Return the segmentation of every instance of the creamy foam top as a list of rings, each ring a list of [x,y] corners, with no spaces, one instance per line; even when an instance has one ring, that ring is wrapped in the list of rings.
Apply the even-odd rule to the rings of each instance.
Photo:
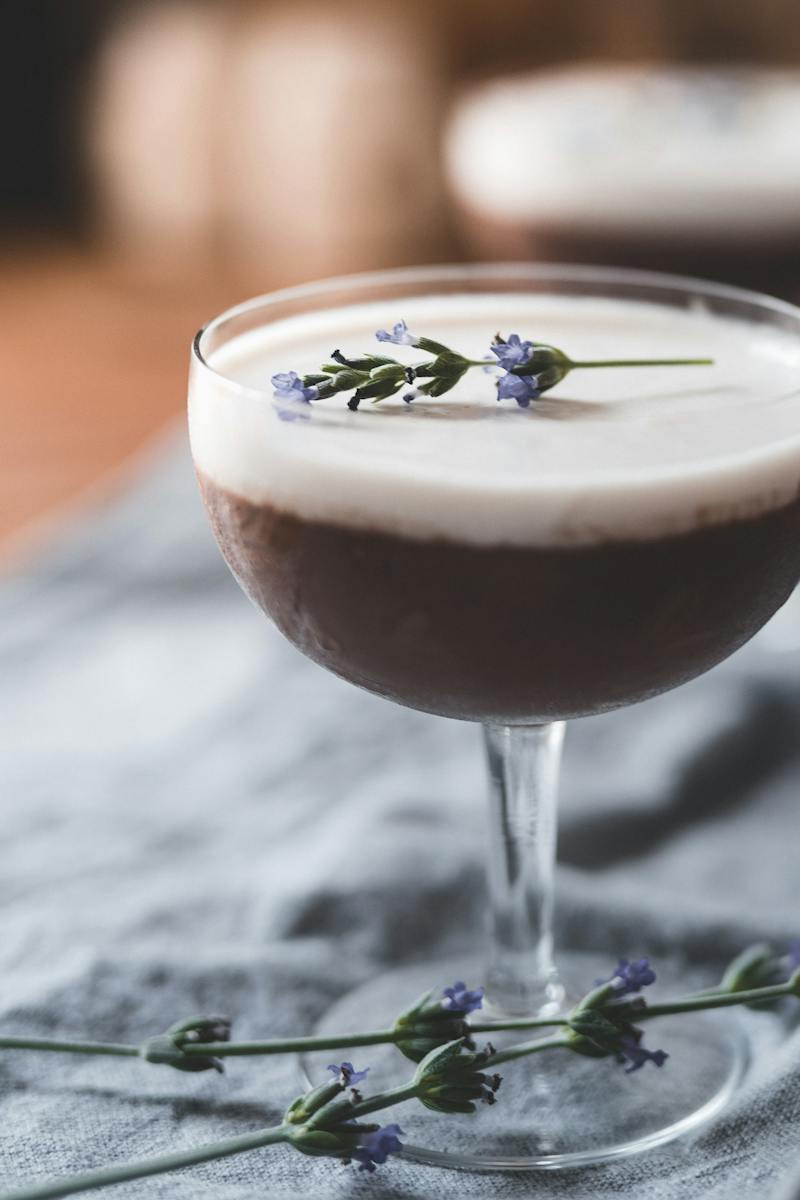
[[[794,499],[800,487],[800,321],[797,334],[710,315],[700,304],[690,311],[637,302],[535,295],[464,295],[414,299],[326,311],[278,321],[234,338],[211,354],[210,370],[194,365],[190,399],[190,442],[197,467],[214,482],[245,498],[318,520],[398,532],[414,538],[446,537],[481,544],[577,544],[657,536],[761,513]],[[711,356],[715,366],[577,370],[528,410],[496,400],[492,379],[476,367],[445,397],[406,404],[398,397],[350,413],[342,396],[308,406],[308,419],[281,421],[272,399],[269,377],[279,371],[315,372],[337,346],[346,354],[380,349],[373,333],[403,317],[412,331],[440,341],[473,358],[484,357],[496,330],[560,346],[572,359]],[[429,357],[409,347],[386,348],[407,363]]]

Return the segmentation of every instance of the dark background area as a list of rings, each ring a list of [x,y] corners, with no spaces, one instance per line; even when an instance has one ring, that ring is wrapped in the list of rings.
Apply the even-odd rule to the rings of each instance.
[[[80,147],[72,118],[82,81],[96,47],[119,5],[110,0],[101,5],[90,0],[70,0],[67,4],[54,0],[11,0],[0,11],[0,93],[4,117],[0,125],[3,168],[0,178],[0,216],[4,229],[54,227],[64,229],[80,225]]]
[[[625,0],[575,0],[568,4],[546,0],[494,4],[477,0],[452,0],[423,4],[411,2],[404,5],[409,19],[439,41],[443,69],[455,79],[570,60],[599,57],[694,62],[765,62],[794,65],[800,62],[800,11],[794,0],[736,0]],[[125,10],[144,9],[152,0],[8,0],[0,12],[0,93],[4,118],[0,125],[4,166],[0,179],[0,219],[4,229],[55,226],[61,229],[86,228],[87,218],[80,204],[86,197],[81,144],[74,124],[88,70],[102,40]],[[210,0],[186,0],[187,7],[208,6]],[[231,8],[247,8],[249,4],[223,0]],[[369,7],[380,10],[380,0]]]

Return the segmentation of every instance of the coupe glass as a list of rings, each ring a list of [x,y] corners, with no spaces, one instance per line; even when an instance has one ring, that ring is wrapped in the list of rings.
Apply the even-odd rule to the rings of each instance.
[[[663,691],[712,667],[760,628],[791,591],[797,579],[800,553],[786,550],[798,537],[800,518],[794,508],[778,548],[765,547],[759,537],[732,573],[713,561],[691,566],[714,618],[703,637],[682,639],[689,647],[678,669],[667,651],[671,602],[679,609],[687,568],[654,556],[645,573],[661,603],[659,636],[641,613],[622,615],[611,647],[586,637],[593,604],[607,583],[606,570],[627,569],[588,564],[566,626],[562,611],[556,638],[568,635],[589,656],[581,686],[589,700],[580,713],[562,712],[539,697],[533,718],[482,721],[489,782],[488,890],[488,947],[477,961],[468,950],[454,960],[401,966],[343,997],[325,1016],[319,1033],[384,1028],[425,989],[461,979],[486,986],[484,1018],[548,1016],[560,1012],[611,970],[617,956],[637,947],[598,946],[596,956],[564,952],[554,961],[552,932],[558,779],[565,718],[631,702],[624,678],[614,678],[614,656],[648,655],[649,694]],[[392,1115],[404,1127],[407,1153],[424,1161],[471,1169],[549,1169],[600,1162],[659,1145],[699,1125],[720,1110],[736,1086],[746,1061],[746,1020],[719,1012],[659,1020],[647,1029],[649,1040],[670,1050],[669,1066],[626,1075],[616,1063],[557,1051],[508,1064],[498,1104],[473,1116],[438,1115],[408,1103]],[[687,279],[614,269],[504,264],[402,270],[343,278],[277,292],[240,305],[211,321],[194,340],[190,386],[190,428],[194,447],[198,426],[208,420],[208,396],[224,415],[223,435],[236,448],[238,421],[267,438],[274,415],[270,381],[255,390],[211,366],[215,352],[242,334],[284,321],[380,300],[388,317],[404,314],[403,302],[418,297],[485,296],[491,337],[491,297],[536,294],[644,301],[678,310],[737,318],[765,331],[800,339],[800,310],[768,297]],[[260,537],[258,521],[238,513],[236,498],[221,504],[203,490],[210,518],[226,560],[246,591],[291,638],[297,625],[276,609],[269,586],[255,587],[247,565]],[[362,555],[342,553],[322,587],[294,588],[291,604],[300,627],[312,628],[327,588],[359,598],[363,612],[370,613],[370,587],[383,567],[379,559],[365,572]],[[333,638],[300,647],[337,673],[417,708],[411,656],[385,669],[397,675],[376,685],[354,646],[351,658]],[[459,607],[475,625],[508,611],[508,576],[495,582],[486,572],[461,595]],[[412,1065],[391,1045],[370,1048],[371,1082],[387,1087],[408,1078]],[[427,633],[445,644],[452,633],[446,607],[426,613]],[[292,571],[290,538],[283,551],[278,538],[269,551],[275,572]],[[310,1079],[321,1080],[333,1052],[307,1057],[303,1066]],[[487,1034],[496,1047],[526,1035]],[[510,653],[522,634],[509,614]],[[310,419],[353,420],[342,402],[342,412]],[[402,596],[397,611],[382,614],[382,620],[403,621]],[[539,696],[533,659],[530,692]],[[648,613],[649,597],[638,593],[642,613]],[[440,708],[443,716],[471,715]],[[658,978],[669,989],[669,969]],[[350,1054],[360,1064],[364,1050]]]

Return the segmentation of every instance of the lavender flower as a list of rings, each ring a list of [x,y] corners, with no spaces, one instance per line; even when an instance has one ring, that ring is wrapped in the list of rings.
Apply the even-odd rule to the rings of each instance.
[[[616,1058],[620,1064],[629,1063],[624,1073],[631,1073],[642,1068],[646,1062],[651,1061],[655,1066],[660,1068],[669,1057],[667,1053],[662,1050],[650,1051],[640,1044],[644,1031],[629,1025],[620,1040],[619,1049]]]
[[[369,1072],[369,1067],[361,1071],[357,1071],[351,1062],[346,1061],[340,1064],[331,1064],[327,1068],[344,1087],[353,1087],[366,1078]]]
[[[505,399],[515,399],[520,408],[528,408],[532,400],[537,400],[541,394],[541,390],[538,386],[538,376],[519,376],[508,372],[500,379],[497,386],[497,397],[498,401]]]
[[[513,334],[505,341],[497,339],[490,349],[504,370],[510,371],[515,367],[528,363],[534,348],[534,343],[530,341],[522,341],[518,334]]]
[[[308,403],[319,398],[319,388],[315,386],[305,386],[300,376],[294,370],[286,373],[280,373],[272,376],[271,381],[274,388],[274,397],[279,400],[300,403]]]
[[[365,1170],[370,1173],[374,1172],[377,1166],[385,1163],[390,1154],[402,1151],[403,1146],[399,1138],[403,1133],[402,1129],[396,1123],[377,1128],[372,1132],[364,1134],[359,1143],[351,1153],[351,1158],[359,1162],[361,1170]]]
[[[620,959],[612,975],[607,980],[597,980],[596,987],[605,983],[611,983],[615,990],[617,997],[640,992],[642,988],[650,985],[656,981],[656,975],[650,966],[648,957],[638,960],[630,961],[626,959]]]
[[[401,320],[393,326],[391,333],[386,330],[378,330],[375,335],[378,342],[392,343],[398,345],[414,346],[415,347],[419,345],[419,338],[409,332],[405,320]]]
[[[788,963],[790,971],[792,972],[800,968],[800,939],[796,939],[791,942],[787,954]]]
[[[456,981],[452,987],[446,987],[443,991],[442,1007],[452,1013],[467,1014],[481,1008],[485,989],[481,988],[469,991],[463,981]]]

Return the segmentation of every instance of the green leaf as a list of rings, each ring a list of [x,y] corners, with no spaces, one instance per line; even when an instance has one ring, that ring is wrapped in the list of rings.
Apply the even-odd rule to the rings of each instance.
[[[366,373],[353,370],[347,368],[342,368],[333,378],[332,385],[335,392],[352,390],[366,383],[369,377]]]
[[[441,1073],[449,1065],[461,1055],[464,1045],[464,1037],[438,1046],[430,1051],[420,1063],[415,1074],[415,1080],[419,1082],[432,1075]]]
[[[418,340],[417,345],[422,351],[436,355],[445,354],[450,354],[454,353],[451,349],[443,344],[427,338],[423,337]]]
[[[368,399],[381,400],[389,397],[395,394],[399,389],[401,385],[401,381],[378,379],[358,387],[355,393],[355,397],[359,400]]]
[[[453,388],[460,380],[461,374],[455,376],[434,378],[429,382],[419,387],[419,391],[431,397],[437,397],[445,394]]]
[[[424,1106],[434,1111],[445,1113],[458,1113],[471,1114],[476,1112],[476,1106],[474,1103],[467,1101],[457,1101],[439,1100],[423,1095],[418,1098]]]
[[[342,1084],[337,1080],[329,1080],[308,1091],[295,1099],[286,1111],[284,1119],[289,1124],[304,1124],[308,1118],[342,1094]]]
[[[395,1029],[399,1029],[410,1024],[415,1023],[413,1019],[417,1017],[426,1007],[434,996],[435,989],[430,989],[425,992],[408,1008],[401,1013],[396,1020],[395,1025]]]
[[[733,959],[726,968],[719,985],[720,990],[735,992],[753,989],[774,982],[774,964],[775,956],[770,946],[766,942],[749,946]]]
[[[431,376],[446,376],[455,375],[459,378],[469,369],[470,363],[462,355],[449,351],[438,356],[432,363],[428,364],[428,370]]]
[[[406,381],[405,368],[399,364],[393,363],[387,365],[381,366],[374,369],[370,372],[370,381],[379,380],[392,380],[401,383]]]
[[[575,1036],[571,1041],[571,1048],[578,1052],[593,1057],[601,1057],[617,1052],[620,1044],[621,1032],[618,1026],[598,1011],[591,1009],[574,1012],[569,1019],[569,1027]]]

